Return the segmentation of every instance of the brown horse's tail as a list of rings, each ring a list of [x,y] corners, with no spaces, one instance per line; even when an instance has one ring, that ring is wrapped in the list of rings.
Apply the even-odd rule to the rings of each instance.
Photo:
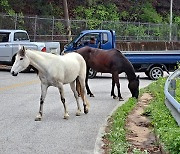
[[[85,95],[85,86],[83,86],[82,82],[81,84],[78,77],[76,80],[76,89],[78,93],[78,97],[79,95],[83,101],[83,103],[85,103],[89,109],[89,103],[86,98]]]
[[[80,83],[78,79],[76,79],[76,90],[78,94],[79,98],[81,95],[81,87]]]

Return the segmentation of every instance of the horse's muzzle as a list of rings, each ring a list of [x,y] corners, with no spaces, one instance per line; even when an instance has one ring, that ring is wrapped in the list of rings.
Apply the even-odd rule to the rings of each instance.
[[[17,76],[19,74],[17,73],[16,73],[13,71],[11,72],[12,76]]]

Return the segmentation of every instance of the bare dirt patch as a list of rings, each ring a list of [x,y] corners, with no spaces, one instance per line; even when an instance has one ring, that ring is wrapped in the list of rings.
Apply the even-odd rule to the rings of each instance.
[[[152,154],[158,154],[162,153],[157,143],[156,137],[153,131],[150,121],[147,117],[143,115],[144,111],[144,110],[148,105],[150,101],[152,98],[150,94],[146,93],[144,93],[142,97],[139,100],[136,106],[128,116],[126,120],[126,129],[128,130],[128,134],[126,136],[127,140],[131,145],[131,146],[128,151],[130,154],[135,148],[140,150],[143,151],[145,150]]]

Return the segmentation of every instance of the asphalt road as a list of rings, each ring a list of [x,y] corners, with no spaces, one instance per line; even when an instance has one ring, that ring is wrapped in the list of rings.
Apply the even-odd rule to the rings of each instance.
[[[16,77],[11,76],[9,70],[4,69],[0,71],[0,154],[93,154],[97,137],[99,130],[104,123],[107,117],[117,105],[121,105],[123,103],[113,99],[110,97],[111,79],[109,74],[99,74],[97,78],[89,80],[90,87],[95,96],[94,98],[87,97],[90,104],[90,109],[87,115],[83,113],[78,117],[75,116],[76,110],[76,103],[69,85],[65,85],[65,96],[70,117],[68,120],[63,119],[63,106],[60,100],[59,94],[57,89],[53,87],[49,87],[44,106],[44,114],[41,122],[34,121],[39,109],[40,87],[40,82],[37,75],[34,73],[21,73]],[[121,75],[120,80],[121,84],[122,96],[126,100],[130,97],[130,93],[127,87],[127,81],[123,75]],[[140,82],[141,87],[148,85],[151,81],[144,77],[141,77]],[[82,104],[81,100],[81,107],[83,110]]]

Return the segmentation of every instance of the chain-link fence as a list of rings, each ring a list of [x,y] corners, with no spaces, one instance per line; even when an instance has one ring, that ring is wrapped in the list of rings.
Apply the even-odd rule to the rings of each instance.
[[[111,29],[116,31],[116,39],[119,41],[167,41],[171,40],[173,41],[177,41],[178,39],[177,33],[178,33],[177,25],[173,24],[171,28],[168,24],[162,24],[142,23],[122,22],[114,21],[82,20],[69,20],[70,27],[71,29],[71,33],[70,33],[72,38],[77,35],[83,30],[90,29]],[[33,16],[21,16],[16,14],[15,16],[6,15],[4,14],[0,14],[0,29],[22,29],[27,30],[29,34],[32,41],[54,41],[67,42],[67,22],[63,19],[55,19],[54,17],[50,18],[44,18],[36,16],[32,17]],[[171,29],[171,35],[170,33],[170,29]]]

